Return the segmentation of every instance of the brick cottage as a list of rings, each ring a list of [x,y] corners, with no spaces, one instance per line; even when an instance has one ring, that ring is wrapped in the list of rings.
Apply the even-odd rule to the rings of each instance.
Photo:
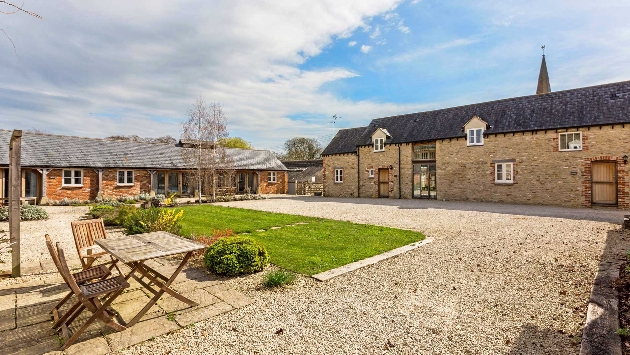
[[[628,155],[630,151],[630,81],[556,92],[551,93],[545,60],[543,56],[537,94],[439,110],[375,119],[368,126],[340,130],[323,152],[324,196],[415,198],[572,206],[613,206],[625,209],[630,208]]]
[[[190,148],[179,145],[142,143],[24,132],[22,139],[22,198],[39,203],[57,202],[64,199],[93,200],[100,196],[106,198],[133,196],[143,193],[167,194],[176,193],[182,196],[194,196],[196,190],[190,174],[191,168],[185,161],[182,152]],[[286,168],[271,152],[262,150],[225,149],[230,163],[218,180],[219,192],[277,194],[286,193],[288,183]],[[0,130],[0,201],[4,201],[8,195],[8,147],[12,131]]]

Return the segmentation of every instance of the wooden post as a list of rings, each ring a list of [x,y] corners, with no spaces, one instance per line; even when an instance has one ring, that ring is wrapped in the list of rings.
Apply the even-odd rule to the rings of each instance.
[[[12,277],[17,277],[21,276],[20,263],[20,207],[21,183],[21,144],[22,130],[14,130],[10,141],[9,154],[9,220],[10,240],[12,251]]]

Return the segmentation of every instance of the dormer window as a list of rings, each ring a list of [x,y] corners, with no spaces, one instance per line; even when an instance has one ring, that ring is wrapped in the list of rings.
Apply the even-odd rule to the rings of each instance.
[[[483,145],[483,129],[481,128],[475,128],[473,129],[468,129],[468,146],[479,145]]]
[[[383,138],[374,138],[374,152],[380,152],[384,151],[384,143],[385,139]]]

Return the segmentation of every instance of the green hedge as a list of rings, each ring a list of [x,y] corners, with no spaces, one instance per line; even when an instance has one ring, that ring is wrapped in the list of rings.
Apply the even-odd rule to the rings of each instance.
[[[269,257],[267,252],[264,247],[250,238],[244,237],[230,237],[221,239],[216,242],[206,249],[204,260],[205,264],[210,271],[216,274],[230,276],[235,276],[245,274],[250,274],[261,271],[269,264]]]

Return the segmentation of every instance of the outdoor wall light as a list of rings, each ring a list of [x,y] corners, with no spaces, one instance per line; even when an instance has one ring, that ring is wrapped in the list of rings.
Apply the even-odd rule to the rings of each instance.
[[[628,163],[628,155],[624,155],[622,158],[625,165],[626,164]]]

